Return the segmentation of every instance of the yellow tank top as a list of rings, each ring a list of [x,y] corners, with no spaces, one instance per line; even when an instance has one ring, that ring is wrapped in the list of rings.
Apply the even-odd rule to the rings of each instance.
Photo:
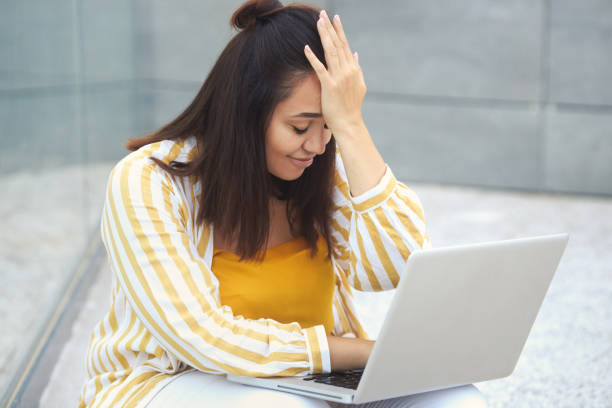
[[[219,281],[220,302],[231,307],[235,316],[241,315],[248,319],[270,318],[282,323],[298,322],[303,329],[321,324],[325,327],[326,333],[330,334],[333,328],[332,296],[334,291],[335,277],[331,261],[327,256],[328,251],[325,239],[320,234],[317,243],[318,252],[314,258],[310,257],[311,251],[305,239],[299,238],[266,250],[264,261],[260,263],[241,261],[239,255],[223,250],[214,250],[211,270]]]

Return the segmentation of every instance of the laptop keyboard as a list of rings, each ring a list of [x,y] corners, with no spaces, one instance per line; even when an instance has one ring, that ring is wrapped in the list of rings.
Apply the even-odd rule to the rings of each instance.
[[[358,370],[351,370],[343,372],[337,372],[322,374],[318,374],[303,378],[306,381],[310,381],[346,388],[356,390],[364,370],[360,369]]]

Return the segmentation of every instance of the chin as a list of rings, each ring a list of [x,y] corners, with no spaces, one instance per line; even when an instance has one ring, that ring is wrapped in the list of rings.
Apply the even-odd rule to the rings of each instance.
[[[299,169],[288,167],[290,168],[284,168],[278,169],[281,171],[270,171],[270,175],[271,174],[279,179],[286,181],[293,181],[299,179],[304,173],[306,169]]]
[[[285,181],[293,181],[298,179],[303,175],[304,171],[302,171],[304,170],[293,173],[273,174],[277,177]]]

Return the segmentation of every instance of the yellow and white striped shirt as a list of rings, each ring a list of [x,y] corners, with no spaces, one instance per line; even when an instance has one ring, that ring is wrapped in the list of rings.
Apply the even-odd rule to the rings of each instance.
[[[270,319],[248,319],[234,315],[229,307],[220,304],[218,282],[211,270],[213,251],[213,226],[196,224],[201,185],[196,176],[184,177],[171,176],[148,158],[152,155],[166,163],[191,161],[197,149],[195,137],[177,141],[164,141],[147,145],[128,155],[115,166],[109,178],[101,225],[103,239],[113,271],[111,309],[94,329],[90,339],[87,363],[88,380],[82,390],[80,406],[143,406],[175,374],[191,367],[208,373],[256,376],[289,376],[330,371],[330,360],[324,325],[304,328],[297,323],[283,324]],[[368,291],[388,290],[395,287],[409,255],[416,250],[429,246],[422,207],[418,198],[411,190],[396,180],[389,168],[378,185],[358,197],[351,197],[341,157],[337,154],[332,223],[332,264],[337,278],[333,299],[334,335],[368,338],[356,315],[351,288]]]

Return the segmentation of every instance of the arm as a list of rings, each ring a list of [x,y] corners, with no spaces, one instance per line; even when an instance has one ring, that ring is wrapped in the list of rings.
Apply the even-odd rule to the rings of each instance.
[[[331,359],[331,367],[332,371],[343,371],[364,368],[373,348],[375,341],[355,338],[347,338],[332,336],[327,336]]]
[[[413,191],[398,181],[388,167],[380,182],[375,186],[361,195],[354,198],[350,193],[347,177],[344,168],[342,158],[338,153],[336,163],[336,170],[334,194],[334,210],[332,215],[331,226],[336,261],[352,286],[359,290],[368,291],[380,291],[395,288],[408,259],[412,252],[430,247],[422,206],[418,197]]]
[[[327,125],[331,130],[343,158],[350,187],[350,191],[353,196],[359,196],[376,185],[385,172],[385,163],[375,146],[363,121],[361,110],[366,91],[366,86],[362,70],[358,62],[358,54],[352,54],[338,15],[333,20],[333,26],[326,14],[323,10],[317,25],[324,49],[327,68],[321,63],[307,45],[305,49],[305,54],[314,69],[321,84],[321,99],[322,109]]]
[[[183,205],[168,180],[154,164],[145,164],[145,157],[129,157],[116,167],[110,177],[103,217],[103,235],[113,268],[131,306],[143,323],[165,350],[196,369],[252,376],[287,376],[330,371],[329,353],[325,331],[322,325],[303,329],[297,323],[282,324],[270,319],[252,320],[234,316],[230,308],[222,306],[218,299],[217,279],[200,257],[190,241],[181,217]],[[151,152],[143,151],[142,156],[149,156]]]
[[[413,192],[397,181],[380,156],[362,120],[361,109],[366,90],[363,74],[358,62],[357,54],[352,54],[338,15],[331,22],[323,11],[317,25],[325,53],[327,69],[307,46],[305,53],[321,83],[322,110],[328,126],[332,131],[342,157],[338,156],[336,164],[336,188],[334,196],[335,206],[332,223],[335,248],[339,264],[354,287],[360,290],[383,290],[395,287],[409,255],[416,250],[428,246],[428,240],[425,230],[423,213],[419,200]]]
[[[355,123],[347,123],[333,133],[342,157],[350,191],[351,197],[356,197],[363,194],[374,187],[379,183],[386,171],[386,165],[375,145],[363,121],[359,118]]]

